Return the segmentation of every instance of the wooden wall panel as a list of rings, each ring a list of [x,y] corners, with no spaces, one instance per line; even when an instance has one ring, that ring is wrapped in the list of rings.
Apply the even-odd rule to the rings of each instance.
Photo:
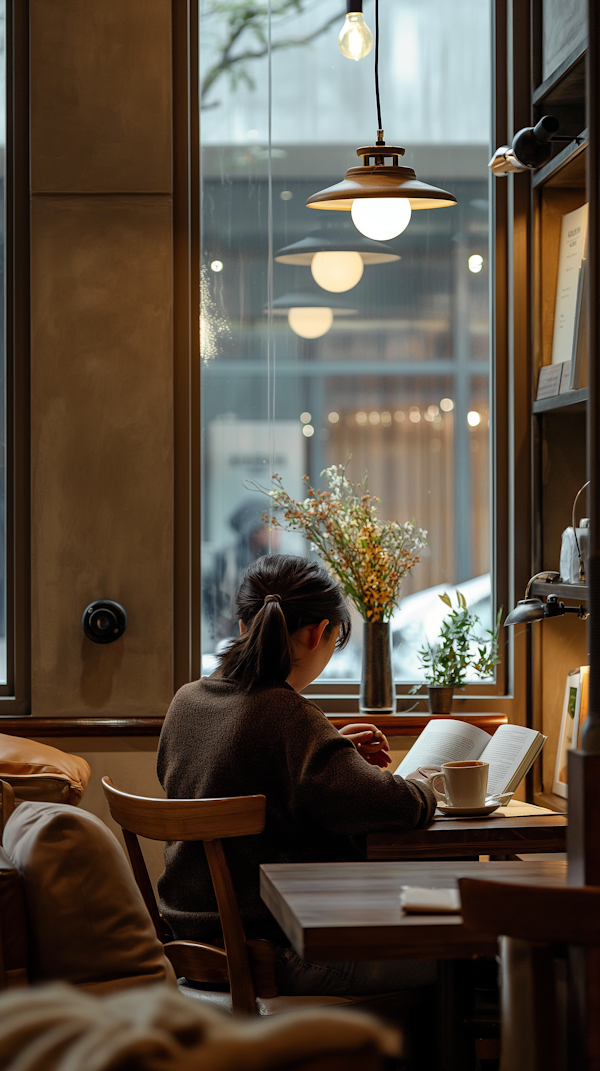
[[[171,192],[171,3],[162,0],[31,0],[31,171],[33,192]]]
[[[36,715],[101,713],[111,715],[164,713],[172,695],[172,396],[171,254],[171,204],[165,197],[37,197],[32,208],[32,526],[33,711]],[[81,615],[88,601],[102,596],[122,601],[129,615],[129,628],[122,639],[106,647],[89,642],[81,633]]]
[[[165,713],[173,691],[173,471],[172,0],[30,0],[31,114],[31,249],[32,603],[32,713],[39,716],[65,715],[140,716]],[[88,601],[104,596],[123,602],[130,619],[125,636],[112,645],[95,645],[83,636],[80,617]]]

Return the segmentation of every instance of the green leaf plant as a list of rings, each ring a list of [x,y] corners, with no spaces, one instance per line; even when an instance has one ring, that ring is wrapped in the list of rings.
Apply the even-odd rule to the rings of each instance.
[[[445,592],[438,597],[451,609],[441,626],[437,641],[433,644],[428,643],[417,653],[424,671],[425,683],[431,687],[450,687],[462,689],[465,685],[469,669],[481,679],[492,677],[495,666],[501,661],[498,655],[499,635],[502,607],[498,611],[495,627],[480,634],[480,618],[470,611],[462,592],[456,591],[457,606],[453,607],[450,596]],[[423,685],[417,684],[410,690],[414,695]]]

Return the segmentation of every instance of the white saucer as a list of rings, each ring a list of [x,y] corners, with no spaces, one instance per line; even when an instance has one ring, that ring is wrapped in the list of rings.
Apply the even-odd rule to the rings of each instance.
[[[485,806],[469,807],[457,807],[442,803],[438,803],[437,808],[444,816],[468,817],[484,817],[491,814],[503,805],[499,800],[487,799]]]

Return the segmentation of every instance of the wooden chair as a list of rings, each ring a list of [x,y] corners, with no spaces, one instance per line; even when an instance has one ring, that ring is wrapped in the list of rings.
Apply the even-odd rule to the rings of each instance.
[[[407,1010],[430,1005],[432,1001],[431,987],[381,995],[345,997],[294,997],[278,995],[275,974],[273,948],[268,941],[246,939],[231,876],[221,841],[226,838],[261,833],[265,826],[266,799],[263,795],[219,799],[181,800],[151,799],[129,795],[115,788],[107,776],[102,781],[112,818],[121,826],[136,879],[154,923],[159,938],[165,942],[165,950],[177,974],[197,983],[224,983],[230,986],[229,1007],[236,1011],[254,1014],[272,1014],[306,1006],[350,1006],[370,1011],[397,1023]],[[170,940],[160,915],[137,836],[166,841],[203,841],[212,880],[224,938],[224,949],[195,942]],[[224,1007],[224,994],[204,990],[198,995]]]
[[[568,888],[502,883],[463,878],[459,881],[464,925],[501,938],[502,966],[502,1070],[509,1071],[565,1071],[572,1068],[600,1071],[600,888]]]

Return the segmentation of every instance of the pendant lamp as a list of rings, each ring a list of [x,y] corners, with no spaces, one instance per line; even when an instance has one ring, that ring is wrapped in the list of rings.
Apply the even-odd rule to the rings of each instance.
[[[348,169],[344,180],[313,195],[306,202],[309,208],[351,212],[354,224],[363,235],[374,240],[386,241],[399,235],[409,223],[412,211],[450,206],[456,203],[454,195],[417,179],[414,169],[398,165],[399,158],[404,155],[404,147],[386,146],[382,122],[379,87],[379,0],[375,0],[375,87],[378,125],[376,145],[357,149],[357,155],[363,159],[363,165]],[[386,159],[391,159],[391,164],[386,164]]]
[[[333,323],[334,316],[345,316],[355,314],[356,310],[344,307],[332,307],[325,297],[312,293],[288,293],[274,300],[272,308],[274,316],[287,316],[289,327],[299,336],[306,339],[312,339],[321,337],[329,331]],[[263,309],[267,313],[267,306]]]
[[[368,239],[357,232],[348,222],[340,225],[328,222],[321,228],[314,229],[304,238],[277,251],[274,258],[279,262],[299,266],[309,266],[314,281],[324,290],[339,293],[352,289],[360,280],[366,265],[389,263],[400,259],[399,254],[389,246]]]

